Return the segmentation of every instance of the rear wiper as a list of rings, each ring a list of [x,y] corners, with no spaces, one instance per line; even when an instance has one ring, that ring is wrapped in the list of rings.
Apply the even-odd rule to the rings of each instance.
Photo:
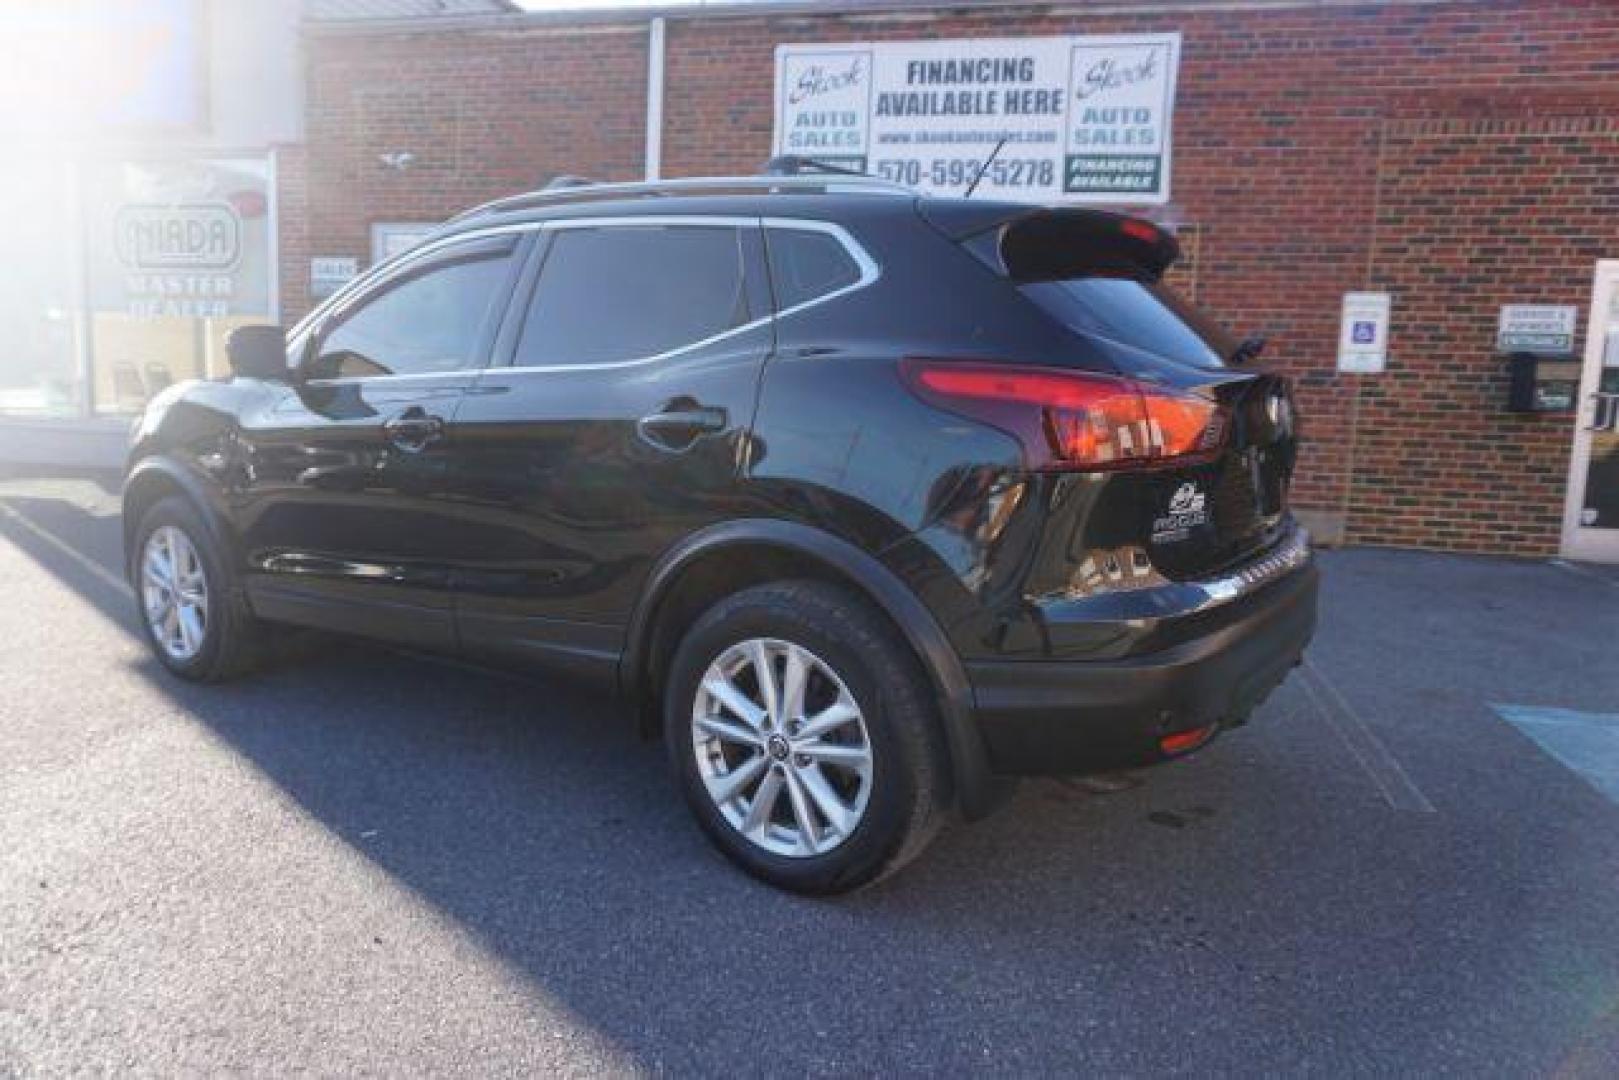
[[[1256,333],[1248,336],[1234,349],[1228,359],[1228,363],[1234,366],[1240,366],[1256,359],[1261,355],[1268,341],[1267,337],[1261,333]]]
[[[767,160],[764,169],[764,175],[778,175],[791,176],[815,173],[822,174],[866,177],[870,174],[833,163],[799,155],[780,155]]]

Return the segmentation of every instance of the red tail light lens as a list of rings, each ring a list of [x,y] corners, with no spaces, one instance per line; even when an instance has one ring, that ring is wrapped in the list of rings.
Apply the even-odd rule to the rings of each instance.
[[[926,401],[1008,431],[1022,440],[1031,469],[1109,469],[1209,456],[1217,450],[1224,433],[1223,415],[1216,401],[1119,377],[1058,369],[996,364],[910,359],[902,366],[909,384]]]
[[[1216,725],[1207,726],[1160,737],[1160,750],[1167,755],[1175,755],[1198,748],[1208,741],[1215,733]]]

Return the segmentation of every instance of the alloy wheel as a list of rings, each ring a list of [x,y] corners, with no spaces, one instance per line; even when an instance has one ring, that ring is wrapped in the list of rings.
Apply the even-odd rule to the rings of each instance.
[[[755,637],[730,646],[707,668],[696,693],[690,726],[699,773],[710,799],[730,826],[756,846],[777,855],[801,858],[826,854],[850,838],[866,812],[873,781],[873,750],[862,711],[837,671],[810,650],[789,641]]]
[[[141,560],[141,580],[143,607],[153,638],[170,658],[182,662],[193,659],[205,643],[209,616],[209,593],[206,573],[197,550],[184,531],[174,526],[165,525],[154,530],[146,541]]]

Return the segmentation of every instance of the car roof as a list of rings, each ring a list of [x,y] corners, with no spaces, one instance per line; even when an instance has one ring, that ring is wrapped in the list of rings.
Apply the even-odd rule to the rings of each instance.
[[[617,217],[716,216],[756,218],[792,218],[836,222],[878,216],[915,216],[918,204],[926,200],[929,219],[966,217],[991,223],[1030,209],[1027,205],[984,200],[927,197],[905,187],[872,178],[835,175],[693,179],[629,184],[575,184],[508,197],[478,206],[456,216],[431,235],[434,239],[492,227],[582,218]]]

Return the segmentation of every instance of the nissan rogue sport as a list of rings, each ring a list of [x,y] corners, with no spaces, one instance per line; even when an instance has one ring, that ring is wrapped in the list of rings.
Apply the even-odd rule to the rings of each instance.
[[[215,682],[245,669],[271,624],[295,624],[581,677],[615,690],[646,734],[661,734],[695,820],[725,855],[770,884],[807,893],[841,893],[878,879],[917,855],[951,812],[973,820],[1000,802],[1008,777],[1128,768],[1181,756],[1241,722],[1300,659],[1315,626],[1316,568],[1286,500],[1298,442],[1288,383],[1247,365],[1248,351],[1160,281],[1179,251],[1172,235],[1146,220],[1099,211],[927,197],[870,179],[804,175],[561,188],[498,201],[468,212],[333,295],[293,329],[242,327],[229,342],[232,378],[174,385],[152,401],[135,430],[123,503],[129,572],[155,656],[180,678]]]

